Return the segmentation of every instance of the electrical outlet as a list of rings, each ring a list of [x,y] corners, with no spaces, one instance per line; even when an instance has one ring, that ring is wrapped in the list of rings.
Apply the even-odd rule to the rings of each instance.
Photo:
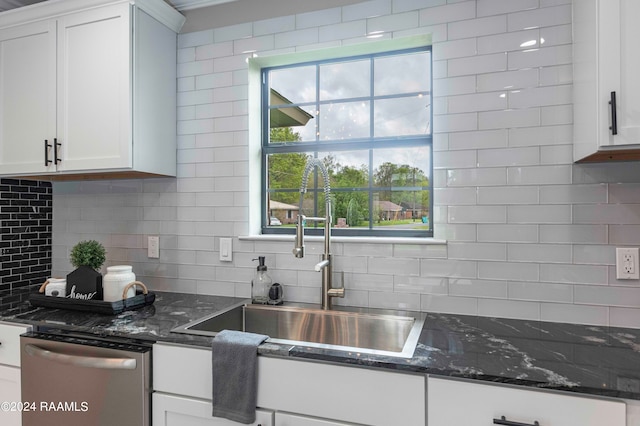
[[[639,259],[639,248],[616,248],[616,278],[621,280],[626,279],[640,279],[640,272],[638,263]]]
[[[159,258],[159,236],[148,236],[148,258]]]

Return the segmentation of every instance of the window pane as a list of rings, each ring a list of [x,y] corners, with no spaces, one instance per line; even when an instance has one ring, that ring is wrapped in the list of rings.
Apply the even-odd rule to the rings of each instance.
[[[317,122],[313,114],[315,110],[311,107],[284,107],[282,108],[274,108],[269,111],[270,129],[270,143],[279,143],[305,141],[316,141],[316,126]]]
[[[267,205],[266,222],[267,226],[282,227],[293,227],[297,219],[298,211],[298,203],[299,193],[281,192],[270,192],[266,205]],[[296,198],[296,200],[292,202],[292,198]]]
[[[370,80],[371,63],[369,59],[365,60],[327,64],[321,64],[319,74],[320,100],[331,100],[370,96],[370,89],[371,85]]]
[[[405,97],[400,98],[376,100],[374,103],[375,111],[374,137],[396,137],[412,135],[426,135],[431,133],[430,119],[431,115],[430,106],[430,96],[421,93],[419,96]]]
[[[340,151],[328,153],[319,153],[319,157],[327,169],[329,173],[331,181],[331,188],[361,188],[368,187],[369,183],[369,158],[368,151]]]
[[[423,230],[429,230],[430,222],[428,207],[428,197],[426,205],[424,202],[424,193],[413,191],[392,191],[391,200],[387,199],[387,194],[381,192],[372,194],[374,198],[373,207],[373,228],[386,229]]]
[[[272,154],[267,157],[268,169],[267,189],[270,191],[279,190],[291,190],[291,192],[278,193],[278,198],[273,198],[273,193],[271,199],[290,204],[298,205],[299,199],[299,188],[301,184],[302,175],[307,161],[308,155],[304,153],[284,153],[282,154]],[[310,184],[313,184],[313,175],[310,179]]]
[[[269,72],[270,89],[270,100],[269,105],[278,105],[294,103],[315,102],[316,98],[316,66],[303,66],[299,67],[286,68],[273,70]]]
[[[370,137],[370,102],[346,102],[344,103],[333,103],[320,106],[320,140],[341,140]]]
[[[423,52],[421,53],[411,53],[403,55],[386,56],[380,57],[374,59],[374,74],[375,96],[405,93],[430,92],[431,88],[430,61],[430,52]]]
[[[343,191],[338,190],[332,191],[333,201],[333,212],[334,226],[338,228],[368,228],[369,224],[369,195],[368,191]]]
[[[408,147],[400,149],[377,149],[373,151],[373,185],[377,187],[429,187],[430,160],[429,147],[424,147]]]

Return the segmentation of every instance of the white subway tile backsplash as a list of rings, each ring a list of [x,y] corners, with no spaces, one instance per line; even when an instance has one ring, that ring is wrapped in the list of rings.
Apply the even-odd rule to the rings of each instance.
[[[494,280],[528,281],[538,281],[539,275],[540,274],[539,269],[540,265],[533,263],[489,262],[478,262],[478,278]]]
[[[525,147],[521,148],[508,148],[492,149],[478,150],[478,167],[521,166],[536,165],[540,163],[539,154],[539,148],[535,147]]]
[[[453,187],[462,186],[482,186],[505,185],[507,182],[506,168],[476,168],[474,169],[461,169],[447,170],[447,186]]]
[[[507,213],[506,206],[448,206],[448,223],[505,223],[507,218]]]
[[[505,244],[495,243],[477,243],[461,242],[463,243],[450,242],[448,245],[448,255],[449,259],[487,260],[491,260],[502,261],[507,260],[507,247]]]
[[[560,263],[571,263],[572,259],[572,245],[546,244],[512,244],[508,244],[508,260],[515,262]]]
[[[508,167],[507,172],[507,180],[509,185],[528,185],[567,184],[571,183],[571,165],[553,165],[551,166]]]
[[[542,165],[565,164],[570,164],[573,160],[573,144],[565,144],[567,145],[543,146],[540,147],[540,161]]]
[[[608,270],[607,266],[593,265],[574,265],[552,264],[540,264],[540,281],[545,282],[602,285],[606,287]],[[577,296],[577,287],[576,294]]]
[[[446,41],[434,45],[432,50],[433,60],[442,60],[472,56],[476,54],[476,40],[472,38],[467,39]]]
[[[497,34],[478,38],[478,52],[481,54],[486,54],[502,52],[518,51],[530,48],[530,46],[539,46],[539,30],[535,29],[533,30],[510,32],[509,33],[503,32]]]
[[[449,283],[449,296],[458,296],[484,298],[501,299],[505,299],[507,296],[507,283],[503,281],[480,280],[464,279],[459,279],[453,280]]]
[[[512,13],[508,15],[508,31],[516,31],[531,28],[547,27],[571,23],[571,4],[552,7],[544,8]]]
[[[478,115],[478,127],[480,130],[525,127],[538,126],[540,123],[540,112],[539,108],[532,108],[528,109],[514,109],[499,111],[480,112]]]
[[[538,49],[510,52],[508,54],[508,69],[510,70],[535,67],[539,67],[561,65],[570,64],[572,60],[572,45],[562,45],[553,47],[545,47]]]
[[[473,94],[448,97],[448,113],[459,113],[479,111],[501,110],[507,107],[507,101],[506,97],[499,93],[482,93],[478,94]]]
[[[572,99],[572,86],[568,85],[557,86],[534,88],[519,89],[510,92],[509,97],[509,108],[528,108],[549,105],[565,105],[571,103]]]
[[[506,32],[506,25],[507,19],[506,15],[499,15],[497,16],[493,16],[454,22],[448,24],[448,34],[450,40],[477,37]],[[484,54],[488,52],[480,52]]]
[[[598,204],[607,202],[607,186],[604,184],[586,184],[584,185],[546,185],[540,187],[540,202],[546,204]]]
[[[492,72],[505,71],[507,70],[507,53],[498,53],[496,54],[483,55],[463,58],[452,59],[448,61],[448,76],[450,77],[479,74]]]
[[[448,134],[448,148],[451,150],[464,150],[490,148],[503,148],[507,146],[508,134],[506,129],[500,129],[498,130],[489,130],[465,132],[454,132]]]
[[[371,0],[342,7],[342,18],[343,22],[352,21],[361,19],[390,14],[392,2],[391,0]]]
[[[475,150],[469,150],[467,151],[447,151],[435,152],[433,156],[433,165],[434,169],[453,168],[472,168],[477,166],[477,156]]]
[[[568,125],[558,126],[543,126],[537,127],[532,127],[513,129],[509,129],[509,146],[538,146],[549,145],[570,144],[573,140],[573,133],[572,126]]]
[[[434,79],[433,84],[433,96],[436,97],[473,93],[475,92],[476,84],[476,76],[463,76],[461,77]]]
[[[253,36],[259,36],[269,34],[274,34],[274,33],[290,31],[296,29],[296,16],[291,15],[287,16],[273,18],[257,21],[253,23]]]
[[[571,205],[511,205],[507,207],[507,215],[509,223],[529,223],[548,224],[552,223],[559,224],[566,224],[571,223]]]
[[[525,10],[538,8],[539,4],[539,0],[478,0],[477,3],[478,16],[486,16],[500,14]]]
[[[546,283],[534,282],[523,282],[511,281],[507,283],[508,298],[512,300],[526,300],[542,302],[557,302],[572,303],[573,299],[573,285],[567,284]]]
[[[107,244],[109,264],[131,262],[153,289],[245,297],[250,296],[250,280],[255,270],[250,259],[266,254],[272,277],[283,283],[288,301],[320,303],[320,275],[313,270],[323,250],[321,238],[308,237],[306,258],[297,260],[290,253],[293,241],[238,239],[250,233],[249,214],[256,208],[250,195],[256,176],[249,162],[260,143],[254,136],[253,106],[259,94],[250,92],[256,84],[245,59],[255,50],[260,58],[346,46],[350,49],[377,41],[366,37],[368,31],[386,31],[381,38],[386,44],[400,38],[431,35],[433,43],[433,207],[434,238],[447,240],[446,244],[398,242],[392,244],[335,242],[332,247],[336,283],[344,276],[347,296],[336,304],[613,325],[640,327],[640,289],[635,282],[615,280],[615,246],[640,246],[640,182],[636,163],[574,165],[572,155],[573,126],[570,0],[374,0],[178,35],[178,178],[54,184],[54,270],[66,273],[71,267],[65,254],[78,239],[94,238]],[[146,259],[145,235],[161,235],[161,263]],[[221,263],[218,258],[220,236],[234,237],[234,263]]]
[[[565,323],[576,323],[591,325],[609,325],[609,307],[596,306],[578,305],[566,303],[541,303],[541,320]]]
[[[476,17],[476,1],[465,1],[459,3],[436,6],[420,10],[420,25],[431,25],[443,23],[449,23],[462,20],[471,19]]]
[[[454,297],[443,295],[421,295],[421,310],[428,312],[437,312],[453,314],[477,315],[478,311],[477,307],[479,299],[470,297]]]
[[[480,204],[504,205],[515,204],[537,204],[539,199],[538,192],[538,188],[534,186],[501,186],[497,187],[482,187],[477,189],[477,203]]]
[[[525,69],[523,70],[507,71],[494,73],[482,74],[477,76],[477,89],[479,92],[490,91],[502,91],[530,87],[534,87],[538,85],[538,75],[539,71],[536,69]]]
[[[487,242],[524,242],[533,243],[538,241],[538,225],[525,225],[503,224],[479,224],[477,227],[477,240]]]
[[[410,11],[408,12],[395,14],[386,16],[374,17],[367,19],[366,24],[366,30],[367,34],[376,34],[380,32],[391,32],[399,30],[405,30],[419,27],[419,16],[417,11]],[[321,31],[321,40],[322,38],[322,29]],[[339,37],[343,39],[348,37]]]
[[[540,306],[538,303],[532,302],[508,300],[490,299],[478,299],[478,315],[485,316],[493,316],[507,318],[513,318],[535,320],[540,320]]]

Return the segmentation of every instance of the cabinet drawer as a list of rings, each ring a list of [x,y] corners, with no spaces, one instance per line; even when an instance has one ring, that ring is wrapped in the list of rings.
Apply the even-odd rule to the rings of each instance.
[[[625,426],[626,407],[623,402],[538,390],[519,389],[511,386],[483,384],[469,381],[435,378],[429,375],[428,382],[428,426],[464,425],[469,426],[485,426],[504,416],[506,420],[528,425],[534,425],[536,421],[543,426]]]
[[[152,407],[153,413],[152,417],[154,426],[237,426],[239,423],[222,418],[212,416],[212,405],[210,401],[205,401],[177,396],[154,393]],[[255,426],[273,426],[273,413],[265,410],[256,410],[256,421],[252,424]]]
[[[4,323],[0,323],[0,364],[15,366],[20,366],[20,344],[19,335],[31,330],[31,326]]]

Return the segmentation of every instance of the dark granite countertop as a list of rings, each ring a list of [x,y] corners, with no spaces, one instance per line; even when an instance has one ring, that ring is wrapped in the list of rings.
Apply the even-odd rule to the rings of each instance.
[[[259,354],[310,359],[419,373],[470,378],[479,380],[605,396],[640,400],[640,330],[619,328],[457,315],[427,313],[425,323],[414,356],[410,359],[307,347],[265,343],[259,349]],[[0,293],[0,316],[4,320],[85,332],[94,334],[133,337],[139,339],[209,347],[212,338],[172,333],[171,329],[238,303],[244,299],[227,297],[157,292],[154,305],[113,316],[74,311],[32,307],[26,302],[27,290]]]

